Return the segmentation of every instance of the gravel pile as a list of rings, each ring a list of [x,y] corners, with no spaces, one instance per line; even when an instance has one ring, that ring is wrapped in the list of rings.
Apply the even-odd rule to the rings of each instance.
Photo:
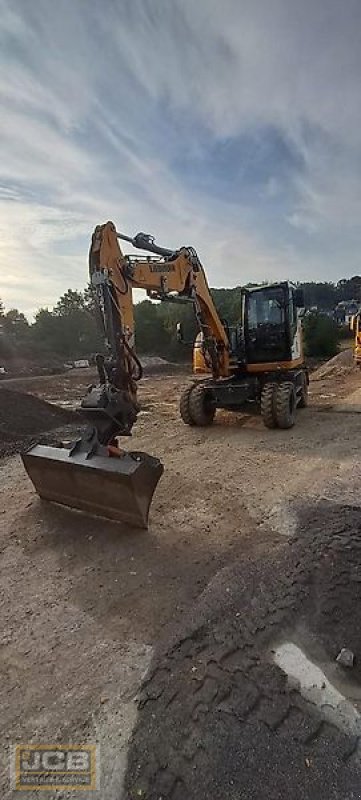
[[[11,454],[30,444],[32,439],[42,433],[76,422],[77,415],[32,395],[4,388],[0,388],[0,456]]]
[[[342,351],[328,361],[316,370],[313,374],[313,379],[321,379],[349,374],[356,369],[355,363],[353,357],[353,350],[351,348]]]

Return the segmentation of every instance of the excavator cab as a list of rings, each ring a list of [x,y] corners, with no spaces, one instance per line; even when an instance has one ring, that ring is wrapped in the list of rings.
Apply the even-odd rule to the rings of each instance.
[[[291,362],[301,354],[301,328],[298,317],[298,307],[303,306],[304,301],[301,293],[288,282],[277,283],[243,290],[244,298],[244,329],[246,362],[251,365],[255,364],[280,363]]]
[[[241,306],[242,310],[240,318],[235,324],[231,325],[222,320],[228,339],[231,365],[238,371],[245,370],[249,367],[253,372],[263,368],[279,370],[280,365],[289,365],[302,357],[302,336],[299,309],[304,307],[303,291],[288,282],[283,282],[241,289]],[[201,331],[196,337],[193,348],[193,371],[196,375],[212,373],[205,349],[204,335]]]

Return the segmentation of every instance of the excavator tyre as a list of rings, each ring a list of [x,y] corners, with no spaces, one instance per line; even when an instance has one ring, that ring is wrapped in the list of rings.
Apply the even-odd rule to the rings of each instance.
[[[126,523],[134,527],[147,528],[149,509],[155,489],[163,472],[163,466],[159,459],[142,452],[125,452],[119,457],[109,457],[105,455],[89,455],[83,452],[72,453],[68,449],[52,447],[38,444],[22,455],[24,466],[38,494],[41,498],[84,511],[90,514]]]

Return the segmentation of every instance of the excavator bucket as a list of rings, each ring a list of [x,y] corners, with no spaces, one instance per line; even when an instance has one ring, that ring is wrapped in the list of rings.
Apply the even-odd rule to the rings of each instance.
[[[132,526],[147,528],[149,509],[156,486],[163,472],[163,465],[157,458],[141,452],[126,452],[119,457],[109,457],[105,455],[94,455],[90,457],[84,452],[72,452],[65,448],[57,448],[38,444],[22,455],[24,466],[37,492],[41,498],[78,509],[94,515],[127,523]]]

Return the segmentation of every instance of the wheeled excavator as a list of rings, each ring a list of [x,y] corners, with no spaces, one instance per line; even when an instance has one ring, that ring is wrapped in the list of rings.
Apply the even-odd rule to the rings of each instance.
[[[139,411],[137,385],[142,375],[142,367],[135,350],[134,314],[132,288],[143,288],[154,301],[192,302],[199,330],[194,351],[195,379],[186,386],[180,397],[180,414],[184,423],[191,426],[206,426],[212,423],[217,409],[236,411],[247,408],[259,409],[267,428],[289,428],[294,424],[296,408],[307,404],[308,376],[303,357],[301,325],[297,308],[304,306],[300,290],[287,281],[240,290],[241,316],[238,324],[231,326],[219,316],[211,295],[204,269],[194,248],[188,246],[173,250],[158,246],[152,236],[142,233],[132,237],[119,233],[112,221],[94,228],[89,255],[89,271],[106,347],[106,354],[96,356],[98,383],[90,387],[81,404],[81,414],[87,426],[83,435],[69,447],[49,447],[39,444],[23,455],[23,462],[39,495],[43,498],[98,515],[147,528],[150,503],[163,470],[160,460],[146,453],[121,449],[120,438],[130,435]],[[122,239],[147,255],[124,255],[119,244]],[[180,324],[177,338],[183,339]]]

